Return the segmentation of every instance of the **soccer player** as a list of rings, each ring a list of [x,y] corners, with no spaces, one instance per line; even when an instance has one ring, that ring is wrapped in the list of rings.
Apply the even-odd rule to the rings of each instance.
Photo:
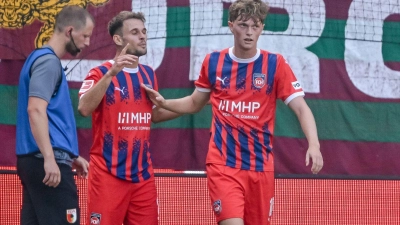
[[[234,37],[234,46],[221,51],[208,54],[204,59],[199,78],[195,83],[196,87],[192,95],[179,99],[165,100],[158,92],[142,85],[155,105],[179,113],[196,113],[211,99],[213,115],[211,130],[211,135],[206,163],[208,187],[215,216],[219,225],[270,224],[274,201],[274,169],[273,138],[276,104],[276,100],[280,99],[294,111],[298,118],[309,144],[306,156],[306,166],[312,160],[313,164],[311,169],[313,173],[318,173],[323,165],[314,117],[303,97],[304,93],[300,84],[286,61],[281,55],[262,50],[257,48],[257,42],[262,32],[268,8],[267,4],[259,0],[238,0],[229,7],[229,27]]]
[[[150,152],[150,146],[149,139],[151,122],[157,122],[174,118],[180,115],[157,107],[153,108],[153,104],[147,96],[146,91],[139,86],[142,82],[152,89],[158,90],[156,75],[152,68],[138,63],[139,57],[147,54],[147,30],[144,25],[145,19],[144,15],[139,12],[122,11],[109,22],[108,29],[116,47],[116,53],[115,58],[91,70],[85,79],[79,92],[80,98],[78,109],[83,116],[92,115],[92,125],[94,140],[90,153],[90,163],[88,195],[88,211],[90,215],[90,224],[122,224],[126,225],[143,224],[153,225],[158,223],[158,209],[155,182]]]
[[[91,15],[83,8],[76,6],[65,6],[56,17],[54,33],[47,44],[31,53],[25,63],[20,74],[18,94],[16,147],[17,163],[17,172],[23,187],[23,200],[21,212],[21,224],[38,224],[45,225],[80,224],[80,216],[77,189],[71,168],[75,168],[80,177],[86,177],[89,165],[87,161],[78,155],[78,145],[75,120],[66,77],[60,61],[61,57],[66,53],[76,56],[82,49],[88,46],[94,25],[94,21]]]

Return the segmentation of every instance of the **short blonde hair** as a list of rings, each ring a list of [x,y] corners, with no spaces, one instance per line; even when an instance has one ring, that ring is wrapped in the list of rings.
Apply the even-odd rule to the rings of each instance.
[[[90,13],[85,9],[81,7],[74,5],[70,5],[72,6],[65,6],[57,15],[55,19],[56,20],[55,25],[55,30],[61,32],[64,28],[68,26],[72,26],[76,29],[81,29],[81,28],[86,26],[87,18],[91,19],[94,24],[94,19]]]
[[[263,24],[268,12],[269,8],[268,4],[263,2],[260,0],[238,0],[233,3],[232,4],[229,9],[229,22],[233,22],[238,19],[238,20],[247,21],[247,20],[252,19],[255,23],[259,21]]]

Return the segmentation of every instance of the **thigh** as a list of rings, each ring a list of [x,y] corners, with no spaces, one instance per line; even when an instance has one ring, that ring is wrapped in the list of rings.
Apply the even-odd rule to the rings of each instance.
[[[32,157],[24,157],[18,159],[18,174],[23,182],[26,196],[24,201],[26,212],[24,211],[22,216],[27,216],[28,219],[32,218],[31,214],[32,207],[39,223],[44,225],[51,224],[80,224],[79,217],[79,208],[77,190],[72,171],[70,166],[62,164],[58,164],[61,174],[61,183],[55,188],[46,186],[42,181],[45,175],[43,164],[44,163],[43,159]]]
[[[90,162],[88,185],[88,224],[122,224],[127,211],[130,197],[129,194],[129,186],[130,182],[119,179],[112,175],[107,171],[102,170]]]
[[[132,194],[131,200],[128,208],[128,212],[124,221],[124,225],[139,225],[143,224],[152,225],[158,225],[158,208],[157,195],[154,176],[150,177],[152,178],[140,183],[135,183],[131,184],[131,188],[130,190]]]
[[[29,193],[24,185],[25,184],[22,184],[23,188],[22,195],[22,206],[20,216],[20,224],[23,225],[39,225],[39,224],[33,205],[29,195]]]
[[[228,219],[234,218],[238,218],[243,219],[244,213],[244,190],[241,179],[240,170],[224,166],[211,164],[207,164],[207,183],[211,200],[212,207],[216,218],[217,222]]]
[[[29,180],[32,179],[40,179],[40,177],[34,178],[30,176],[29,177],[28,171],[32,169],[31,168],[30,161],[25,158],[18,157],[17,160],[17,173],[22,185],[22,206],[20,214],[20,224],[23,225],[37,225],[38,223],[37,217],[32,203],[31,198],[26,185],[30,183]]]
[[[274,201],[274,172],[270,171],[266,172],[246,171],[249,175],[248,174],[249,180],[247,188],[246,186],[246,190],[245,203],[245,207],[244,218],[245,224],[270,224],[273,209]]]

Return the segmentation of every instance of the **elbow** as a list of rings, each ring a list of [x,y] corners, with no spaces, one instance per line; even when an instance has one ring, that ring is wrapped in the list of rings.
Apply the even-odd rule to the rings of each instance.
[[[78,106],[78,111],[81,116],[86,117],[90,115],[91,113],[90,111],[86,109],[80,104]]]
[[[28,105],[27,110],[27,114],[28,112],[29,117],[31,117],[36,114],[39,114],[40,112],[39,108],[38,108],[34,105]]]
[[[163,118],[160,116],[154,116],[154,114],[151,118],[152,123],[156,124],[160,122],[162,122],[168,120],[167,118]]]
[[[193,114],[195,114],[201,111],[202,107],[194,107],[190,113]]]
[[[152,116],[151,122],[152,120],[152,123],[156,124],[162,121],[158,119],[157,119],[153,117]]]
[[[79,112],[81,116],[86,117],[90,116],[92,114],[88,112],[83,110],[78,110],[78,112]]]

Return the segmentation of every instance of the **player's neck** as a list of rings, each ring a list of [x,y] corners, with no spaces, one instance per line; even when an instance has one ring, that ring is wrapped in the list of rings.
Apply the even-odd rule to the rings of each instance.
[[[46,45],[48,45],[52,48],[54,52],[57,56],[58,58],[62,58],[65,54],[66,53],[65,44],[60,42],[61,38],[60,37],[56,37],[56,34],[54,34],[50,39]]]
[[[234,46],[232,50],[232,54],[233,53],[235,57],[243,59],[248,59],[254,57],[257,53],[257,48],[251,49],[242,49],[238,47]]]

